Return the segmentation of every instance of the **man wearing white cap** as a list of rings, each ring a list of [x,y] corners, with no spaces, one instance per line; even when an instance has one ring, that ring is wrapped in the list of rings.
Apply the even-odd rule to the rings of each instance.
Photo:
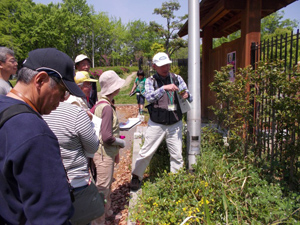
[[[170,65],[172,62],[166,53],[160,52],[153,57],[153,67],[156,72],[154,76],[147,78],[145,86],[145,95],[146,99],[150,104],[147,106],[150,116],[145,136],[145,141],[143,146],[140,151],[135,163],[135,166],[132,172],[131,189],[136,190],[140,188],[140,184],[145,170],[150,162],[150,160],[165,137],[170,156],[170,164],[171,172],[175,172],[183,167],[182,148],[182,114],[176,93],[180,94],[182,98],[187,99],[190,103],[192,100],[192,96],[190,95],[186,84],[180,75],[170,73]]]
[[[89,73],[90,72],[91,62],[91,61],[86,55],[80,54],[75,59],[75,67],[77,71],[85,71]],[[97,96],[97,86],[95,82],[92,83],[92,88],[90,93],[88,102],[91,107],[96,103],[98,99]]]

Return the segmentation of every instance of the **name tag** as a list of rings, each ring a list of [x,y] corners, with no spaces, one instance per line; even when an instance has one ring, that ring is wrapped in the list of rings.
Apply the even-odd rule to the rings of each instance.
[[[176,111],[177,108],[175,104],[171,104],[173,105],[169,104],[168,107],[168,111]]]

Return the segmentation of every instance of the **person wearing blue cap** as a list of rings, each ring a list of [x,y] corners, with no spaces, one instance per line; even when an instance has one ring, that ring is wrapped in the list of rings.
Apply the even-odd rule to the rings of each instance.
[[[66,94],[70,93],[83,98],[84,94],[74,81],[75,69],[72,59],[64,53],[54,48],[45,48],[31,51],[18,73],[18,79],[14,88],[5,96],[0,96],[0,143],[1,147],[0,156],[0,224],[69,224],[69,220],[73,214],[72,197],[72,193],[62,161],[58,142],[56,137],[42,118],[41,115],[49,114],[52,110],[56,109],[60,102],[64,101]]]

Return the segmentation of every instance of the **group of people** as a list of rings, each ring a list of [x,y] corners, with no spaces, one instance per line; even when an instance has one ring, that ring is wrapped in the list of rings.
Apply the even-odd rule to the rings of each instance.
[[[106,71],[99,77],[100,95],[98,100],[96,83],[99,81],[89,77],[91,63],[90,59],[84,55],[78,55],[74,61],[66,54],[54,48],[37,49],[30,52],[18,73],[17,83],[13,88],[9,81],[9,77],[17,72],[18,66],[13,51],[5,47],[0,47],[0,143],[1,147],[0,154],[0,224],[105,224],[105,218],[112,215],[110,195],[114,168],[115,164],[119,162],[119,149],[125,147],[125,142],[120,136],[119,123],[114,105],[114,98],[119,92],[125,81],[112,70]],[[139,189],[144,172],[161,141],[166,138],[167,143],[171,158],[171,172],[175,172],[183,166],[182,153],[182,115],[178,102],[177,91],[184,98],[192,102],[192,98],[183,79],[178,75],[170,73],[170,67],[171,61],[166,53],[158,53],[153,58],[153,68],[157,71],[155,75],[146,79],[143,71],[138,71],[136,83],[131,92],[140,93],[138,100],[140,113],[143,109],[145,99],[150,103],[147,107],[150,115],[144,144],[141,149],[132,173],[131,188],[135,190]],[[94,117],[101,118],[101,125],[100,132],[96,133],[93,122]],[[142,88],[139,83],[144,83]]]

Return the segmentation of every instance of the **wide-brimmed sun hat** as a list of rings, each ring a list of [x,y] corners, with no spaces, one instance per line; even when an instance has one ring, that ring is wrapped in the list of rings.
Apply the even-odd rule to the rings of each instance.
[[[104,96],[107,96],[111,94],[122,87],[124,85],[125,81],[124,79],[120,78],[116,72],[112,70],[109,70],[102,73],[99,79],[99,81],[101,89],[100,94]]]
[[[153,61],[153,65],[154,64],[159,67],[160,67],[167,64],[171,64],[172,62],[169,58],[169,57],[166,53],[162,52],[158,52],[160,53],[155,54],[152,61]]]
[[[90,78],[89,73],[85,71],[79,71],[75,73],[77,74],[76,75],[74,79],[77,85],[78,84],[85,82],[97,82],[98,80]]]

